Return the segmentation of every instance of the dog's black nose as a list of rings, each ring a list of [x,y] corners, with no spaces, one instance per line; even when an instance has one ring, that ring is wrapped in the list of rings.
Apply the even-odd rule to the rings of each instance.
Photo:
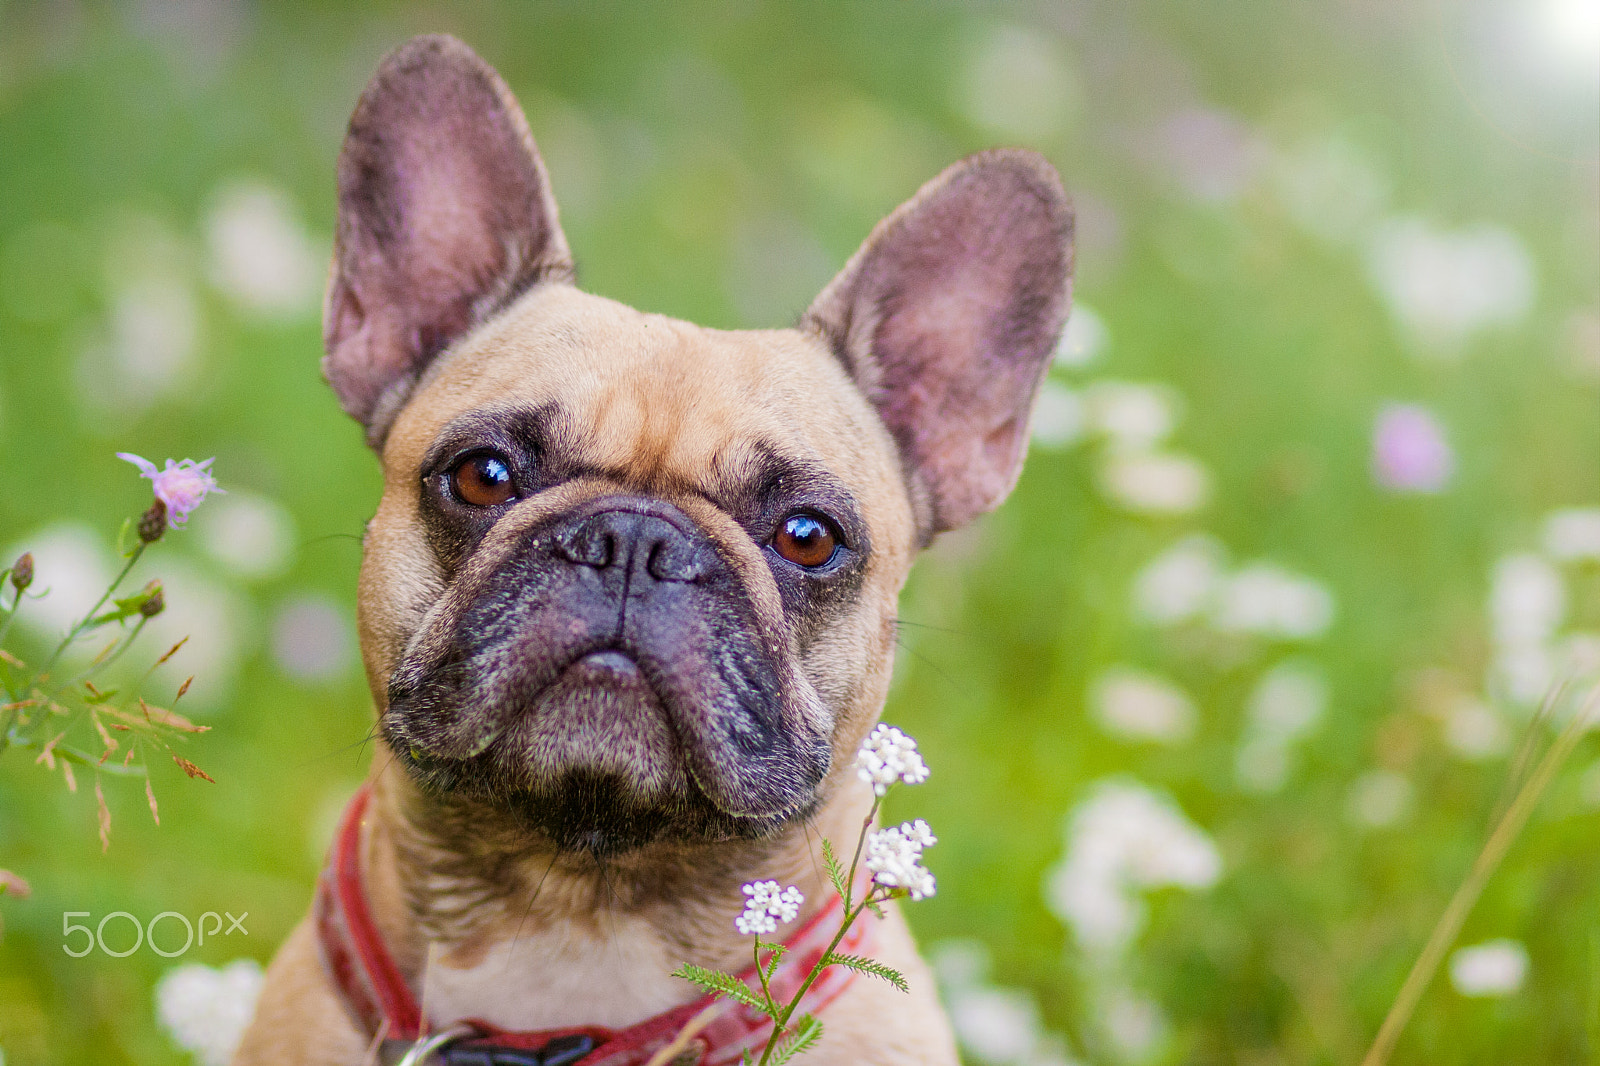
[[[582,518],[555,533],[553,544],[556,554],[572,563],[601,570],[613,569],[631,578],[646,578],[664,582],[692,582],[702,579],[711,570],[713,548],[701,538],[690,536],[672,522],[657,516],[630,510],[608,510]]]

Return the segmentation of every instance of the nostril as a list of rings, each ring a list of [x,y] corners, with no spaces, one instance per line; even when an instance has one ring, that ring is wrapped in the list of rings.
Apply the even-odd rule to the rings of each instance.
[[[659,582],[687,583],[703,580],[715,566],[715,552],[704,539],[691,535],[674,523],[655,515],[620,509],[587,516],[554,533],[549,543],[551,553],[573,564],[596,569],[626,571],[633,576]]]
[[[598,527],[596,523],[588,522],[555,538],[555,546],[559,555],[573,563],[598,568],[609,567],[615,559],[616,553],[615,535],[610,529]]]
[[[646,567],[650,575],[660,582],[691,582],[701,579],[708,571],[708,550],[705,546],[686,541],[677,535],[655,540],[646,559]]]

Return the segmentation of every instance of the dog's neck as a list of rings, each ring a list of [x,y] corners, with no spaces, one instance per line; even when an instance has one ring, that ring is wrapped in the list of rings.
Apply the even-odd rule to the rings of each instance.
[[[374,778],[373,817],[362,859],[374,917],[391,952],[422,998],[424,1012],[435,1026],[471,1016],[511,1030],[582,1025],[627,1026],[696,998],[700,989],[669,974],[685,962],[735,972],[750,966],[752,942],[733,927],[743,905],[742,884],[762,878],[798,886],[806,899],[794,929],[827,903],[833,893],[822,867],[819,842],[825,837],[848,857],[871,802],[870,792],[845,780],[816,816],[765,840],[713,846],[657,845],[639,853],[603,860],[586,854],[560,853],[533,841],[507,817],[422,796],[405,776],[392,769]]]

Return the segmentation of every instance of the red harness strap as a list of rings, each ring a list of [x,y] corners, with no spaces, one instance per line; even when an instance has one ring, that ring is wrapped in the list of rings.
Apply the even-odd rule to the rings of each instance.
[[[357,1022],[376,1039],[381,1032],[385,1048],[404,1047],[425,1037],[425,1022],[413,991],[388,951],[369,911],[360,865],[361,833],[370,792],[364,785],[348,805],[318,885],[314,913],[323,962]],[[709,995],[621,1030],[592,1026],[532,1031],[507,1031],[472,1018],[465,1022],[476,1034],[450,1047],[485,1051],[527,1051],[592,1043],[593,1049],[577,1060],[561,1057],[575,1066],[641,1066],[699,1013],[715,1001],[720,1009],[700,1032],[685,1061],[715,1066],[738,1062],[745,1050],[759,1050],[771,1033],[769,1020],[729,999],[717,1001]],[[842,919],[842,901],[836,896],[785,944],[789,949],[770,982],[774,998],[783,1003],[795,994],[807,973],[820,960]],[[837,998],[855,976],[849,969],[834,965],[824,970],[807,992],[799,1010],[815,1014]],[[838,948],[839,953],[860,954],[869,949],[872,922],[853,925]],[[740,977],[759,993],[759,980],[753,967]]]

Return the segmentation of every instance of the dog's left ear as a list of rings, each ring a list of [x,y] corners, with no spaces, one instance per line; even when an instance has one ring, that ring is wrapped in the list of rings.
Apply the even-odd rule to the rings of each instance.
[[[540,280],[571,280],[572,262],[545,171],[520,108],[497,73],[459,39],[440,35],[417,37],[387,56],[364,92],[351,120],[338,165],[339,212],[334,261],[324,316],[324,372],[346,411],[367,427],[369,441],[378,446],[420,371],[442,350]]]
[[[979,153],[948,168],[882,222],[802,318],[801,327],[821,334],[845,363],[898,442],[923,539],[960,526],[998,505],[1014,486],[1024,456],[1031,406],[1068,313],[1073,217],[1056,172],[1042,156],[1020,149]]]

